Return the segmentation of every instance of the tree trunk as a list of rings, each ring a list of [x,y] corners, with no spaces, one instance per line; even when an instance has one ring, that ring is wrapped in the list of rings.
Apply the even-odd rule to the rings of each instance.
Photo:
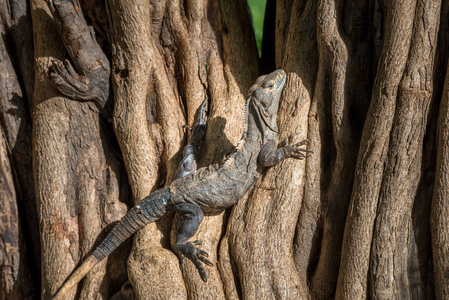
[[[122,183],[122,165],[113,150],[112,138],[105,125],[101,123],[97,108],[92,102],[79,103],[61,96],[52,86],[48,74],[51,58],[64,59],[65,50],[47,5],[43,0],[31,1],[31,10],[33,25],[35,57],[35,86],[32,106],[33,128],[33,167],[41,237],[42,261],[42,298],[46,299],[55,293],[66,277],[86,254],[90,252],[103,228],[108,224],[121,218],[126,211],[125,203],[129,201]],[[115,291],[109,287],[111,282],[118,284],[125,282],[123,254],[119,263],[108,266],[106,261],[99,264],[83,283],[83,288],[80,294],[81,298],[90,299],[98,292],[106,297]],[[70,297],[76,296],[74,290]]]
[[[449,299],[448,263],[449,247],[449,167],[449,66],[449,2],[438,0],[366,0],[353,2],[338,0],[267,0],[261,60],[258,54],[246,1],[94,0],[0,0],[0,67],[0,212],[1,299],[49,299],[131,206],[172,181],[190,133],[185,127],[194,125],[199,105],[209,96],[207,130],[197,167],[221,161],[233,148],[243,131],[243,108],[249,88],[258,76],[280,67],[288,73],[278,112],[279,140],[310,138],[308,149],[314,151],[303,160],[287,160],[265,171],[252,189],[232,209],[205,216],[193,240],[200,240],[213,266],[206,266],[207,282],[202,281],[194,264],[188,260],[182,269],[173,247],[181,219],[172,213],[143,229],[95,268],[66,297],[71,299]]]

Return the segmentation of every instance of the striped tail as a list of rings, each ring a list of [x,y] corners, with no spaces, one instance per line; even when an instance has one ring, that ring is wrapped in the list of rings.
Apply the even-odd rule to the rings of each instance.
[[[152,193],[144,199],[137,205],[130,210],[115,226],[93,253],[86,258],[79,268],[75,270],[69,278],[58,291],[52,300],[58,300],[63,299],[64,295],[74,287],[96,264],[108,256],[120,245],[128,238],[138,230],[142,228],[146,225],[157,220],[166,214],[168,205],[170,198],[170,192],[168,186]]]

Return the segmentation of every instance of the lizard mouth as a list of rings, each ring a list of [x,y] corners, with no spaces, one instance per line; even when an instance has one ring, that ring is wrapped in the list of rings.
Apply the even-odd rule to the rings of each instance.
[[[274,93],[277,94],[281,92],[284,86],[286,81],[286,77],[287,77],[285,72],[281,70],[283,72],[280,72],[280,76],[282,76],[279,83],[277,88]]]

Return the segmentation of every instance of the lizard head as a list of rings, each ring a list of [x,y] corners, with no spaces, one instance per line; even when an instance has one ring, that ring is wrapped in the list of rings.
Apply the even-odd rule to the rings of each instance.
[[[250,88],[248,97],[252,106],[256,109],[257,113],[264,125],[274,132],[277,132],[276,118],[279,105],[280,96],[286,80],[286,73],[282,70],[277,70],[269,74],[261,76],[257,79],[254,85]]]

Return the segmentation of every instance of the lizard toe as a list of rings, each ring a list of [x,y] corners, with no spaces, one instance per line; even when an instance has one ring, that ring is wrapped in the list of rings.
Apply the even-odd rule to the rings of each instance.
[[[181,267],[183,264],[184,256],[191,260],[194,264],[198,270],[201,277],[203,281],[207,281],[207,276],[203,266],[202,262],[209,266],[213,266],[213,263],[206,258],[209,256],[207,252],[194,246],[197,245],[201,245],[201,241],[196,240],[192,242],[177,243],[177,247],[178,251],[181,262]]]
[[[192,256],[192,261],[198,270],[201,278],[202,278],[202,280],[206,282],[207,280],[207,276],[206,271],[205,271],[203,266],[200,260],[202,260],[202,256],[196,254]]]
[[[201,261],[205,263],[209,266],[213,266],[213,263],[210,261],[204,256],[200,254],[199,253],[198,257]]]

